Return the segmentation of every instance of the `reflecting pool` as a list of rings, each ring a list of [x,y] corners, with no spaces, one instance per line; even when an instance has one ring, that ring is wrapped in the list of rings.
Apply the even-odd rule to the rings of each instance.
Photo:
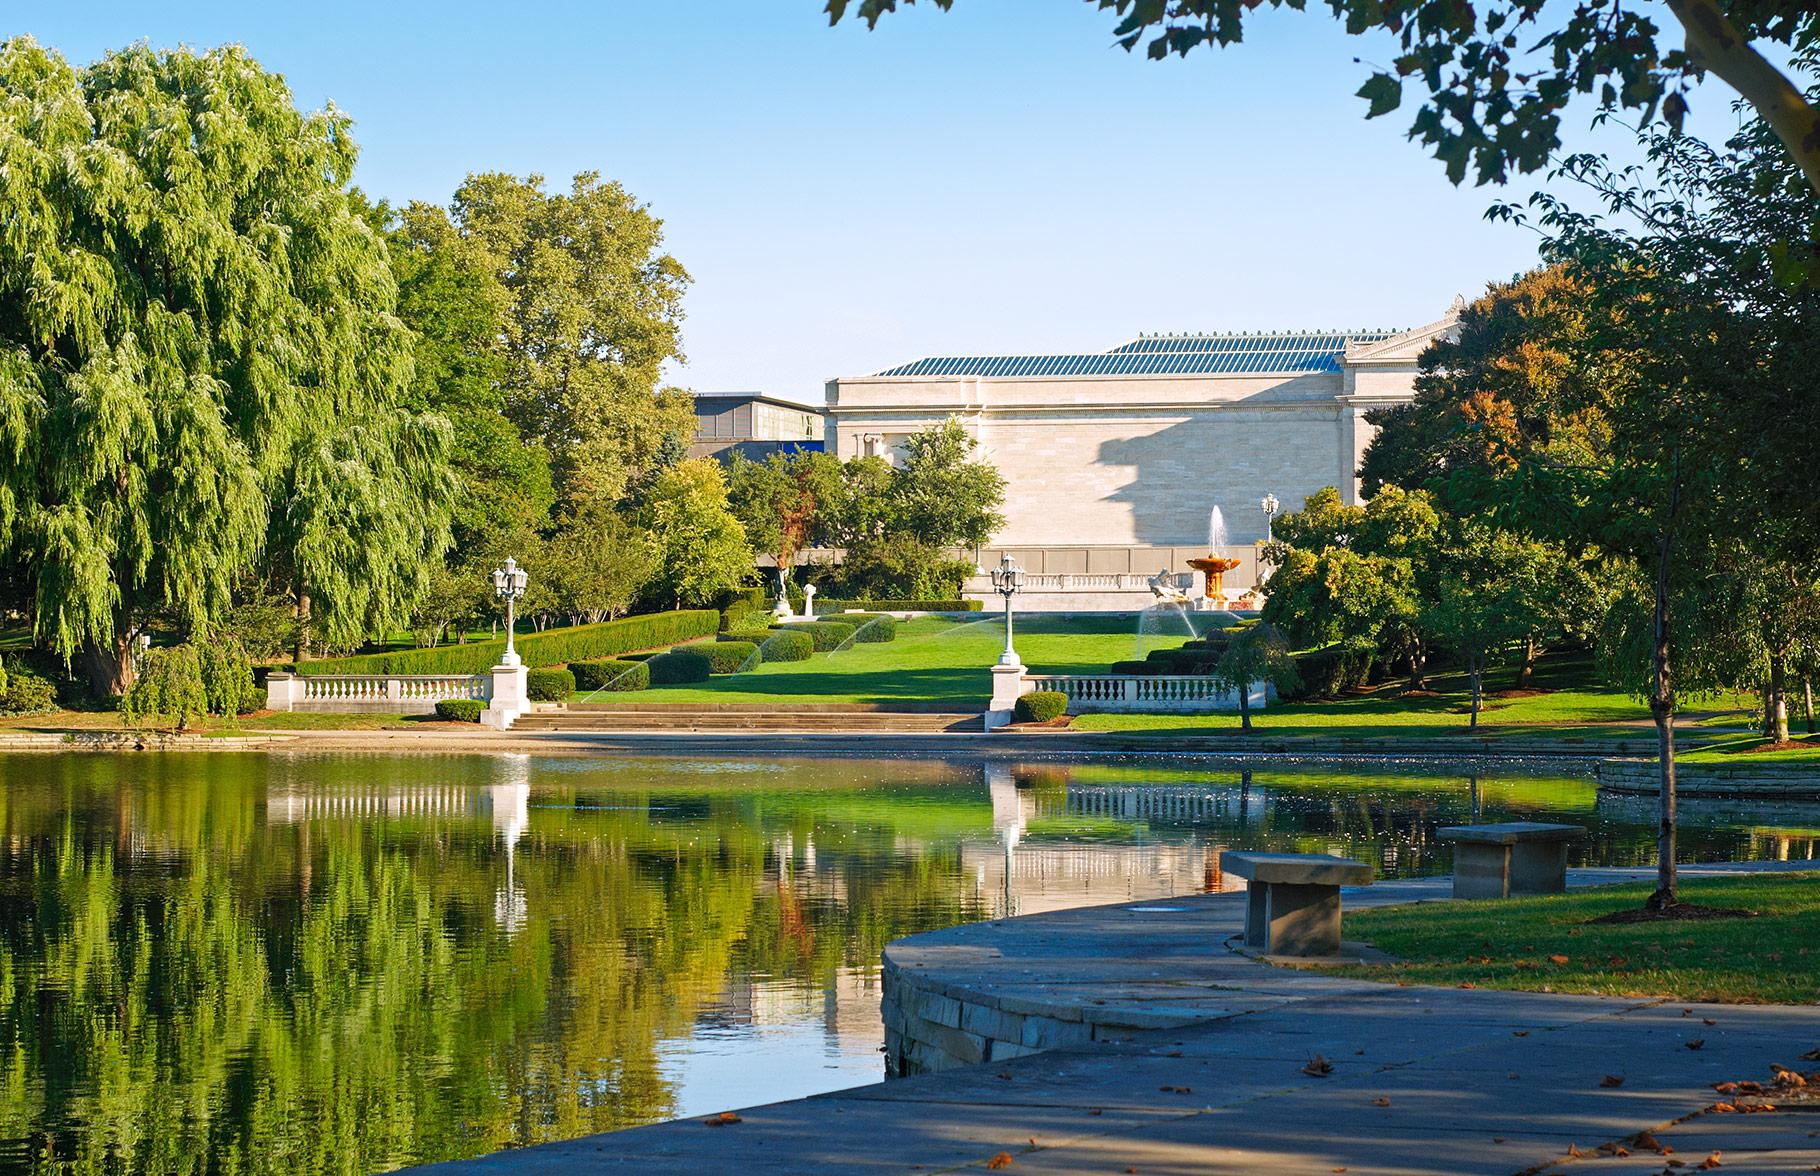
[[[1590,781],[1552,777],[1160,766],[1155,761],[1013,766],[920,761],[756,761],[507,756],[78,753],[0,757],[0,1170],[30,1172],[368,1172],[833,1089],[881,1077],[876,962],[887,940],[964,920],[1223,888],[1222,851],[1249,847],[1361,856],[1392,876],[1448,871],[1435,828],[1475,819],[1565,819],[1594,828],[1577,864],[1642,864],[1653,853],[1649,802],[1599,796]],[[1820,810],[1683,803],[1685,856],[1691,860],[1814,855]]]

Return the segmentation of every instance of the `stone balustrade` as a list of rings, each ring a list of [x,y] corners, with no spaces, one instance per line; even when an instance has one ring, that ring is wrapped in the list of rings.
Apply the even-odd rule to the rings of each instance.
[[[267,710],[282,712],[423,714],[433,713],[437,702],[456,699],[489,700],[491,696],[489,675],[299,675],[273,672],[267,679]]]
[[[1069,714],[1102,713],[1203,713],[1239,710],[1238,691],[1208,675],[1048,675],[1024,674],[1024,692],[1048,691],[1067,695]],[[1267,689],[1261,681],[1250,687],[1250,707],[1261,710],[1266,703]]]

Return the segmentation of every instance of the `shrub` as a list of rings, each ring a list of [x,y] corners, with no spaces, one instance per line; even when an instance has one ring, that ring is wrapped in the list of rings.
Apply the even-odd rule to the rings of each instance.
[[[1296,673],[1301,686],[1291,689],[1279,688],[1279,693],[1287,700],[1319,699],[1332,698],[1347,690],[1363,684],[1371,673],[1373,657],[1370,651],[1351,650],[1341,646],[1331,646],[1326,648],[1297,654],[1294,659]]]
[[[208,701],[197,650],[193,645],[185,645],[147,650],[141,660],[138,677],[122,698],[119,709],[128,724],[136,726],[153,717],[168,718],[180,732],[191,719],[207,713]]]
[[[650,658],[646,663],[651,683],[668,685],[706,682],[712,673],[712,664],[708,656],[694,647],[677,647]]]
[[[794,621],[778,626],[783,630],[807,633],[811,638],[815,650],[819,652],[832,651],[855,634],[855,626],[833,621]]]
[[[666,646],[716,633],[721,615],[716,609],[697,609],[647,614],[594,624],[559,629],[518,637],[516,647],[526,665],[551,666]],[[479,674],[496,664],[504,651],[504,640],[302,662],[296,672],[308,675],[341,674]]]
[[[830,586],[833,591],[852,596],[931,598],[956,594],[964,580],[974,572],[973,561],[953,558],[945,548],[912,535],[900,534],[882,537],[866,537],[848,545],[843,561],[834,572],[838,582]]]
[[[560,701],[574,694],[576,689],[576,678],[567,667],[544,667],[528,670],[526,679],[527,695],[531,701]]]
[[[882,613],[845,612],[826,619],[855,626],[854,640],[858,643],[888,643],[896,639],[897,622],[895,617]]]
[[[1067,695],[1052,691],[1037,691],[1019,697],[1014,707],[1013,716],[1016,722],[1041,723],[1051,721],[1065,714],[1067,707]]]
[[[758,646],[764,663],[808,661],[815,651],[814,639],[809,633],[790,629],[777,629],[771,631]]]
[[[628,660],[602,658],[571,663],[568,668],[573,675],[579,690],[619,692],[643,690],[650,685],[650,668],[645,662]]]
[[[872,611],[911,612],[978,612],[984,608],[983,602],[975,600],[928,598],[899,598],[895,599],[830,599],[823,601],[818,600],[818,609],[827,614],[837,614],[848,609],[860,609]]]
[[[51,681],[16,664],[10,667],[0,667],[0,715],[13,716],[45,713],[57,710],[57,690]]]
[[[258,709],[259,697],[249,656],[240,642],[232,636],[218,634],[212,642],[199,648],[198,655],[200,673],[209,714],[232,717]]]
[[[487,704],[483,700],[469,699],[451,699],[439,701],[435,705],[435,713],[438,718],[447,721],[478,723]]]
[[[1121,660],[1111,664],[1108,672],[1115,675],[1151,676],[1164,672],[1164,663],[1145,660]]]
[[[740,671],[757,652],[757,645],[748,641],[718,641],[711,644],[705,643],[697,647],[700,653],[707,658],[710,664],[710,673],[716,675],[734,674]]]

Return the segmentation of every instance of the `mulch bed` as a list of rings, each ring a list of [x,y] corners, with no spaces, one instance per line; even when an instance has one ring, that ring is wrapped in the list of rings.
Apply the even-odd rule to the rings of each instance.
[[[1815,749],[1816,743],[1793,740],[1788,740],[1776,743],[1724,749],[1722,754],[1756,754],[1768,752],[1779,752]]]

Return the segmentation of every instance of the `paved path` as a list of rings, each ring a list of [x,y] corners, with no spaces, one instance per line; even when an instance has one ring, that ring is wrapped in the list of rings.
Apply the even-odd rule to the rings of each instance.
[[[1769,1078],[1772,1063],[1820,1071],[1801,1055],[1820,1048],[1820,1007],[1695,1006],[1640,1000],[1391,986],[1268,967],[1217,946],[1242,923],[1241,895],[1218,895],[1063,912],[954,928],[894,943],[886,960],[928,981],[1034,1008],[1068,1007],[1118,1024],[1148,1015],[1158,1027],[1083,1046],[744,1110],[737,1124],[714,1127],[687,1120],[501,1154],[436,1169],[448,1176],[502,1172],[553,1175],[596,1171],[780,1173],[983,1170],[1002,1154],[1009,1174],[1406,1173],[1656,1173],[1674,1159],[1693,1171],[1715,1151],[1724,1174],[1820,1171],[1820,1108],[1747,1115],[1710,1112],[1713,1082]],[[1445,880],[1385,884],[1345,896],[1349,908],[1444,895]],[[1627,1157],[1608,1150],[1647,1130],[1673,1154],[1628,1146]],[[1575,885],[1642,877],[1638,871],[1574,871]],[[1688,874],[1820,866],[1820,862],[1687,869]],[[1327,1078],[1301,1072],[1317,1053],[1333,1064]]]

